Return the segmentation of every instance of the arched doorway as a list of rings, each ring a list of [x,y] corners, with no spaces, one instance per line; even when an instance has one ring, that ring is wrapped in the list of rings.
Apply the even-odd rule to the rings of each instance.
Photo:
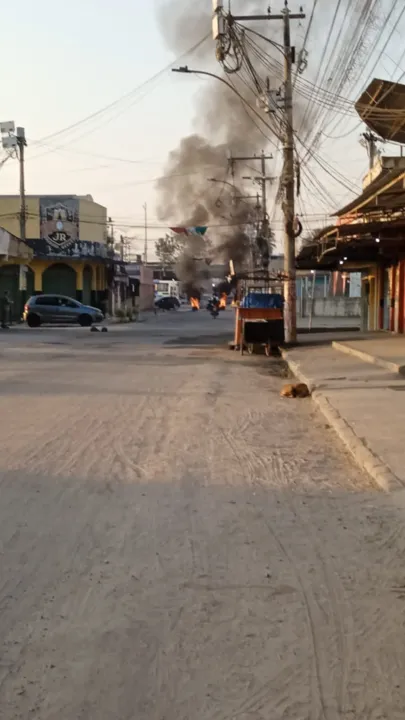
[[[83,272],[83,287],[82,302],[87,305],[91,305],[92,299],[91,295],[92,287],[92,280],[93,272],[91,266],[85,266]]]
[[[55,264],[49,267],[43,272],[42,279],[42,290],[44,294],[60,294],[75,298],[76,296],[76,273],[74,269],[68,265],[60,263],[61,264]]]
[[[7,291],[12,302],[11,311],[11,318],[14,320],[20,320],[22,313],[21,294],[19,289],[20,277],[20,265],[5,265],[0,267],[0,298],[3,298],[5,292]]]

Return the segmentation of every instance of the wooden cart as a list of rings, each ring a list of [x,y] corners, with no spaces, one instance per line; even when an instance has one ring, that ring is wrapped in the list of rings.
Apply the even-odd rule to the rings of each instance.
[[[235,349],[239,349],[242,355],[246,347],[250,352],[254,351],[251,345],[258,344],[263,344],[265,347],[266,354],[270,354],[272,344],[281,345],[283,340],[283,310],[274,308],[250,308],[236,307],[234,345]],[[264,328],[258,328],[255,334],[251,325],[260,323]],[[253,337],[256,333],[256,338]]]
[[[256,346],[263,346],[267,355],[271,354],[273,347],[282,345],[284,338],[283,302],[282,294],[284,277],[283,273],[272,274],[268,272],[258,271],[253,271],[239,277],[237,288],[237,305],[235,309],[235,326],[233,347],[243,353],[246,349],[249,353],[253,353]]]

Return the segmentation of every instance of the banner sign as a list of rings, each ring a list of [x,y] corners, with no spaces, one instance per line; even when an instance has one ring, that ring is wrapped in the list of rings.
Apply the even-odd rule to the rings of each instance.
[[[105,259],[107,256],[107,246],[101,243],[77,240],[69,244],[63,243],[58,246],[49,243],[47,237],[35,240],[27,239],[26,243],[33,249],[35,257],[54,258],[74,258]]]

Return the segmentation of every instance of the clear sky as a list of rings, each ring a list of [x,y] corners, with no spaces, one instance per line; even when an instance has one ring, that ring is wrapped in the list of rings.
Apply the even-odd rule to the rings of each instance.
[[[2,58],[0,120],[12,120],[25,128],[28,141],[26,156],[26,190],[28,194],[53,193],[91,194],[96,201],[106,205],[117,226],[121,224],[129,235],[142,234],[142,230],[125,229],[125,223],[143,223],[143,203],[148,202],[151,224],[154,219],[154,195],[152,178],[160,175],[168,152],[192,126],[192,88],[198,81],[181,84],[169,71],[107,112],[69,132],[41,140],[84,118],[141,85],[173,60],[173,54],[166,48],[157,25],[153,2],[138,0],[72,0],[68,3],[55,0],[21,0],[16,4],[6,3],[1,10],[2,35],[1,52]],[[18,164],[10,159],[0,170],[0,193],[18,193]],[[134,162],[123,162],[107,159],[110,157]]]
[[[155,225],[155,197],[153,179],[162,174],[167,155],[193,128],[195,95],[200,86],[197,78],[180,78],[169,71],[135,91],[175,58],[165,43],[157,23],[155,0],[72,0],[68,3],[57,0],[20,0],[3,4],[1,11],[2,34],[1,53],[2,58],[0,120],[12,120],[25,127],[28,141],[26,168],[26,190],[28,194],[62,193],[91,194],[95,200],[106,206],[119,232],[142,237],[142,227],[130,229],[128,225],[141,225],[143,221],[142,203],[148,202],[150,224]],[[405,24],[403,0],[398,0],[397,11],[388,15],[394,0],[380,0],[380,13],[372,37],[367,52],[377,59],[384,40],[389,38],[374,72],[381,77],[400,77],[405,64],[402,54]],[[322,136],[320,152],[357,185],[367,165],[367,156],[358,143],[360,129],[336,141]],[[309,41],[310,61],[306,77],[315,81],[316,69],[335,6],[330,0],[320,0]],[[0,170],[0,193],[18,193],[18,163],[10,159]],[[312,171],[321,175],[317,178],[334,196],[337,206],[352,195],[341,185],[337,185],[315,164]],[[320,204],[308,186],[300,203],[305,205],[303,212],[326,213],[325,203]],[[61,131],[134,90],[132,94],[104,112],[68,131]],[[305,34],[307,20],[293,27],[293,41],[298,47]],[[338,132],[329,122],[328,131],[332,137],[357,126],[341,118]],[[208,21],[211,11],[211,0],[198,0],[199,9],[206,5]],[[183,37],[184,46],[192,45],[196,31],[194,27],[189,42]],[[304,8],[309,16],[314,0],[308,0]],[[151,240],[163,233],[151,228]],[[266,9],[268,2],[255,4]],[[181,4],[181,0],[173,0],[173,5]],[[274,218],[277,227],[279,211]],[[325,84],[332,81],[325,75]],[[334,49],[330,43],[327,54]],[[335,39],[339,29],[335,24]]]

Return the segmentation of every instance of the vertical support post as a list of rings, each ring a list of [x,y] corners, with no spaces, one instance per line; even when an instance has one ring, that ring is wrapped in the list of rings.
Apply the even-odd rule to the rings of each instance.
[[[16,132],[17,142],[19,150],[20,187],[20,211],[19,215],[20,225],[20,239],[25,243],[26,237],[26,211],[25,188],[25,147],[26,145],[25,132],[24,128],[18,127]]]
[[[285,313],[285,337],[287,344],[296,342],[297,333],[296,324],[296,280],[295,257],[294,201],[294,149],[293,126],[292,83],[292,51],[290,37],[290,12],[286,2],[283,12],[284,36],[284,129],[283,155],[284,157],[283,176],[285,191],[283,203],[284,221],[284,267],[287,278],[285,282],[285,298],[286,302]]]

